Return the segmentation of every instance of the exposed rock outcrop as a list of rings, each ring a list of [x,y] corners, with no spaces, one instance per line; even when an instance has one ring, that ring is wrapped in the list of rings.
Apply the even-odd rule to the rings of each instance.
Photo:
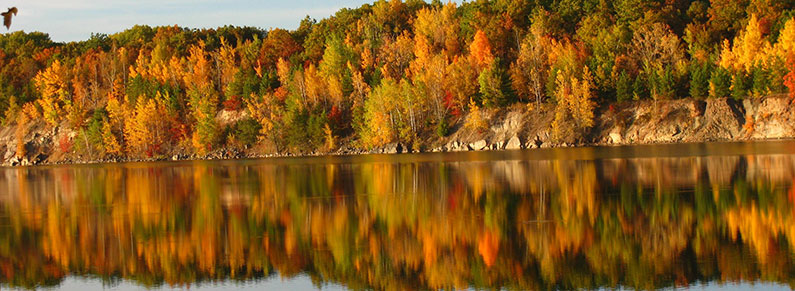
[[[470,129],[463,126],[464,115],[452,128],[450,134],[442,138],[429,134],[420,137],[418,142],[396,142],[374,149],[358,149],[352,137],[344,137],[337,150],[330,152],[314,152],[310,155],[331,154],[393,153],[499,150],[508,150],[591,145],[615,145],[692,142],[756,140],[795,138],[795,111],[790,99],[782,96],[760,98],[738,101],[731,99],[716,99],[700,100],[686,99],[655,101],[649,100],[634,101],[611,105],[596,110],[593,128],[583,131],[557,131],[552,127],[554,115],[554,105],[548,103],[534,109],[519,103],[511,107],[484,111],[489,124],[486,128]],[[22,147],[17,147],[16,125],[0,127],[0,164],[7,166],[66,163],[130,161],[135,159],[117,157],[98,160],[72,154],[64,154],[64,150],[79,142],[76,132],[65,125],[52,128],[40,121],[34,122],[26,127]],[[272,153],[254,149],[219,149],[204,156],[198,156],[184,150],[175,149],[156,159],[173,160],[196,159],[230,159],[234,158],[307,155],[299,153]],[[219,123],[230,124],[249,117],[244,111],[230,111],[222,110],[216,118]],[[554,136],[561,132],[567,132],[568,136]],[[24,149],[23,155],[16,152],[19,148]]]

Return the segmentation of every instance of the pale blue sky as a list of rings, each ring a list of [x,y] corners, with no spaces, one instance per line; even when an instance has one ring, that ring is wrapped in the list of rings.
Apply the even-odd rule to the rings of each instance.
[[[371,3],[375,0],[352,0],[330,1],[300,0],[264,1],[238,0],[216,1],[196,0],[3,0],[7,7],[15,6],[20,10],[14,19],[10,31],[22,30],[27,32],[38,31],[48,33],[54,41],[66,41],[85,40],[94,32],[110,34],[121,31],[136,24],[144,24],[152,26],[173,25],[195,28],[208,28],[226,25],[295,29],[306,14],[318,20],[330,16],[342,7],[358,7],[365,3]],[[5,32],[5,27],[0,27]]]

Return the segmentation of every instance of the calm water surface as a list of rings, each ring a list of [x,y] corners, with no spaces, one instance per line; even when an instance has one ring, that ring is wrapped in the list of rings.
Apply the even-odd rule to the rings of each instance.
[[[0,168],[0,288],[53,288],[70,290],[162,288],[182,288],[219,290],[252,289],[440,289],[476,289],[679,288],[740,290],[748,287],[790,289],[795,283],[795,142],[767,142],[763,143],[728,143],[465,153],[269,159],[264,160],[139,163],[103,165]]]

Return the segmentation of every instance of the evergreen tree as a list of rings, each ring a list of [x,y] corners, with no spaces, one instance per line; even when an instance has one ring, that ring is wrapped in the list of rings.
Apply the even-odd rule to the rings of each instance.
[[[690,84],[689,93],[691,97],[701,99],[706,98],[709,94],[710,71],[710,67],[708,63],[701,64],[695,64],[691,66]]]
[[[626,71],[622,71],[619,75],[618,79],[616,83],[616,100],[621,102],[633,99],[634,94],[633,93],[633,80]]]
[[[487,107],[493,107],[502,106],[508,104],[510,100],[511,93],[508,87],[507,77],[504,71],[499,64],[499,58],[493,60],[490,66],[483,70],[478,78],[479,88],[483,105]]]
[[[731,96],[736,99],[742,99],[747,97],[749,92],[751,80],[743,71],[737,71],[732,74],[731,79]]]
[[[730,73],[726,69],[718,67],[711,74],[709,84],[709,98],[719,98],[728,97],[731,93],[731,86],[732,78]]]

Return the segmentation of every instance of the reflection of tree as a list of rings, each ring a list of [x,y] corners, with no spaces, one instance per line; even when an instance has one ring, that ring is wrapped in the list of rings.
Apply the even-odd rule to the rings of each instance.
[[[67,273],[97,275],[108,280],[127,278],[148,286],[165,283],[178,285],[220,280],[246,280],[266,277],[277,272],[284,277],[307,272],[315,282],[338,282],[353,288],[398,289],[501,287],[524,289],[613,287],[621,285],[642,288],[685,285],[701,280],[762,280],[792,284],[792,251],[795,247],[793,160],[789,155],[754,157],[643,158],[627,160],[575,160],[424,163],[379,161],[347,164],[264,164],[233,166],[201,162],[176,167],[135,165],[95,167],[8,169],[0,177],[0,188],[12,194],[0,196],[0,282],[15,286],[57,285]]]

